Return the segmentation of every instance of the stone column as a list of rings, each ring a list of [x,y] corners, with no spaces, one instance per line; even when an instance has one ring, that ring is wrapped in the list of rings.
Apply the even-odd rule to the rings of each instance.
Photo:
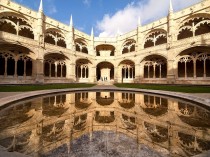
[[[97,82],[96,73],[96,68],[97,67],[93,66],[88,68],[89,70],[89,81],[93,83],[96,83]]]
[[[66,65],[68,65],[67,68],[67,77],[65,78],[72,80],[70,81],[74,82],[76,81],[75,68],[76,64],[74,62],[70,63],[70,62]]]
[[[141,72],[140,64],[135,64],[135,81],[133,82],[140,82],[141,74],[142,70]],[[133,73],[134,73],[134,72],[133,71]]]
[[[174,65],[174,60],[168,60],[167,65],[167,83],[171,84],[175,83],[175,77],[173,63]]]
[[[115,83],[119,83],[118,77],[119,79],[118,71],[118,67],[116,67],[118,66],[114,67],[114,81]]]
[[[44,49],[40,47],[40,48],[35,51],[38,51],[38,57],[37,57],[35,62],[36,70],[36,77],[35,82],[38,83],[44,83],[44,65],[43,67],[44,63],[44,57],[43,59],[44,55]]]
[[[7,60],[9,59],[5,58],[5,66],[4,77],[7,77]]]
[[[26,60],[24,60],[24,78],[26,78]]]

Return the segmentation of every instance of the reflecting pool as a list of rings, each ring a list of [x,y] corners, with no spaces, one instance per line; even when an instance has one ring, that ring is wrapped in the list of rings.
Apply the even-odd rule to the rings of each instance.
[[[5,150],[11,152],[17,152],[31,156],[52,156],[93,157],[97,156],[106,157],[106,156],[121,157],[162,156],[194,156],[210,150],[210,109],[206,107],[202,107],[198,104],[193,103],[189,101],[161,96],[142,93],[110,92],[83,92],[81,93],[68,93],[44,96],[39,97],[12,104],[0,110],[0,146]]]

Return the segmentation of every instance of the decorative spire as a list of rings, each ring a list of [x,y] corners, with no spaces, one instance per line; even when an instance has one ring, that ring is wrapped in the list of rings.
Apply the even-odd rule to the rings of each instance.
[[[173,13],[173,9],[172,0],[170,0],[169,13]]]
[[[91,37],[94,37],[94,31],[92,26],[91,33]]]
[[[138,26],[141,26],[141,19],[139,15],[138,20]]]
[[[42,0],[40,0],[39,12],[43,12],[43,4]]]
[[[70,21],[70,27],[73,27],[73,19],[71,14]]]

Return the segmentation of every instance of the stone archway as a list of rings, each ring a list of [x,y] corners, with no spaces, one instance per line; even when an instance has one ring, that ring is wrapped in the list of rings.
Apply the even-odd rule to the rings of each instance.
[[[102,62],[98,64],[97,67],[96,75],[97,77],[97,81],[102,82],[114,82],[114,65],[112,63],[108,62]]]

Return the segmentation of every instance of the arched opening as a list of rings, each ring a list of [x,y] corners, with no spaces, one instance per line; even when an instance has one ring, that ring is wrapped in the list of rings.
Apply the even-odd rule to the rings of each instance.
[[[122,55],[123,54],[131,52],[134,52],[135,51],[135,47],[136,41],[134,40],[130,40],[132,39],[128,40],[124,43],[122,51]]]
[[[203,23],[199,25],[199,28],[198,26],[195,32],[196,37],[198,35],[200,35],[205,34],[210,32],[210,20],[209,22]]]
[[[97,54],[95,55],[103,57],[114,56],[115,54],[115,47],[113,45],[103,44],[101,45],[96,46],[96,52]]]
[[[45,41],[47,43],[54,45],[56,45],[55,40],[52,36],[45,36],[44,42]]]
[[[33,64],[32,60],[33,54],[28,48],[19,45],[5,44],[0,47],[4,50],[0,50],[0,75],[4,75],[5,78],[9,77],[13,76],[11,77],[17,78],[18,76],[23,77],[23,81],[27,79],[26,76],[32,76]],[[16,81],[16,79],[12,80],[15,81]],[[8,49],[9,47],[9,50],[5,50]],[[0,80],[3,81],[5,80]]]
[[[86,54],[90,53],[88,52],[88,48],[86,42],[82,39],[76,39],[75,42],[75,46],[76,44],[75,49],[76,51],[81,52]]]
[[[5,71],[5,60],[4,56],[0,53],[0,75],[4,75]]]
[[[157,55],[150,55],[152,56],[147,56],[142,62],[144,65],[144,78],[150,78],[157,79],[166,78],[167,76],[167,61],[164,57]]]
[[[201,15],[197,14],[199,15],[194,15],[194,16],[189,18],[185,20],[179,30],[179,33],[177,39],[178,37],[178,40],[191,37],[201,35],[207,33],[209,33],[210,31],[210,19],[209,15],[203,14],[204,15],[199,14]]]
[[[32,28],[28,22],[26,18],[21,15],[13,13],[5,13],[1,15],[0,16],[0,31],[2,31],[17,35],[29,38],[34,39],[33,29]]]
[[[120,65],[121,72],[122,76],[121,74],[122,82],[125,83],[130,83],[134,81],[135,77],[135,63],[133,61],[129,60],[125,60],[121,62],[120,61],[119,67]]]
[[[114,80],[114,67],[112,63],[108,62],[102,62],[98,64],[97,67],[97,80],[101,82],[113,82]]]
[[[19,35],[25,37],[32,39],[34,39],[34,35],[32,31],[27,28],[23,28],[19,31]]]
[[[183,29],[179,32],[178,36],[178,40],[179,40],[191,37],[193,36],[193,32],[189,29]]]
[[[154,46],[154,42],[151,40],[147,40],[144,45],[144,49],[145,48],[153,47]]]
[[[64,40],[58,40],[57,45],[58,46],[66,48],[66,44]]]
[[[7,75],[11,75],[14,76],[15,72],[15,62],[14,58],[8,58],[7,61]]]
[[[183,51],[179,54],[178,59],[178,77],[181,78],[192,78],[192,79],[209,77],[210,75],[210,71],[208,67],[210,64],[210,50],[208,47],[198,46],[199,47],[194,47]]]
[[[76,76],[76,80],[79,82],[89,82],[89,77],[90,79],[89,73],[91,65],[92,64],[89,60],[85,59],[80,59],[76,61],[76,69],[75,67],[76,72],[75,70]]]
[[[2,23],[1,21],[0,26],[0,31],[7,32],[8,33],[15,34],[16,36],[17,33],[14,25],[10,24],[11,23],[6,23],[6,21]]]
[[[61,54],[60,54],[52,53],[54,54],[49,54],[44,57],[44,73],[45,77],[53,77],[60,78],[64,77],[65,79],[66,75],[66,61],[67,57]]]
[[[151,32],[150,32],[145,39],[144,48],[147,48],[163,44],[167,43],[167,33],[163,30],[156,30]]]
[[[32,76],[32,59],[29,57],[25,55],[20,55],[18,60],[17,63],[17,75],[20,76],[24,76],[24,77],[28,76]]]
[[[66,48],[66,44],[65,39],[63,34],[60,30],[56,29],[51,29],[53,28],[46,30],[45,37],[45,42],[50,44],[55,45]]]

